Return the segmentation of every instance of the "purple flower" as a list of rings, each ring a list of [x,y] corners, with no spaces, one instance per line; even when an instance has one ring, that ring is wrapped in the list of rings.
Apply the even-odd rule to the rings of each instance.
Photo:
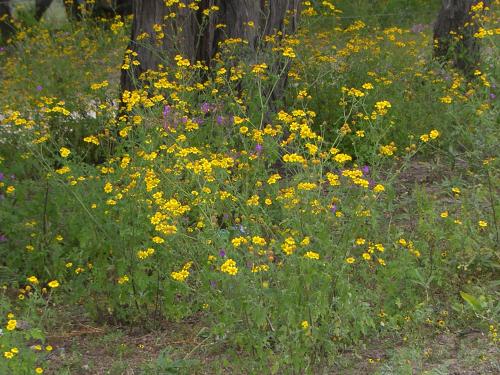
[[[4,175],[1,171],[0,173],[0,181],[3,181],[4,179]]]
[[[1,236],[0,234],[0,244],[1,242],[5,242],[7,241],[7,237],[6,236],[2,234]]]
[[[213,289],[214,288],[217,286],[216,281],[210,281],[210,285]]]
[[[364,175],[365,175],[369,174],[370,170],[369,166],[363,166],[361,169]]]
[[[40,85],[38,85],[36,88],[37,91],[40,91],[44,88]]]
[[[260,154],[262,152],[263,148],[264,147],[260,144],[258,144],[255,146],[255,150],[257,154]]]
[[[165,117],[169,114],[170,114],[171,109],[169,105],[165,105],[163,108],[163,117]]]
[[[225,250],[223,249],[222,248],[219,252],[219,256],[223,258],[224,257],[226,256]]]
[[[224,119],[220,114],[218,117],[217,115],[217,120],[216,120],[218,125],[222,125],[224,121]]]
[[[337,206],[334,204],[331,208],[331,212],[334,213],[336,213],[337,209]]]
[[[211,109],[211,108],[210,104],[205,102],[201,106],[201,110],[204,114],[208,113]]]
[[[497,96],[493,93],[490,93],[490,99],[494,100],[496,97]]]

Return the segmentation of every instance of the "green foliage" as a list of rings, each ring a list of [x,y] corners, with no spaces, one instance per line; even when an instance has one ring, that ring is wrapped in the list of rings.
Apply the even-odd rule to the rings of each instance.
[[[32,331],[9,330],[0,337],[3,352],[16,345],[24,357],[17,361],[1,359],[0,369],[32,371],[42,359],[25,341],[42,341],[48,307],[81,306],[95,321],[158,329],[164,321],[200,320],[207,326],[201,344],[219,346],[233,361],[227,368],[243,368],[249,372],[313,373],[338,364],[341,351],[362,345],[369,338],[406,335],[429,329],[440,333],[475,321],[497,343],[498,295],[493,281],[498,268],[498,160],[494,159],[498,138],[498,105],[494,102],[496,62],[490,55],[471,81],[432,62],[430,30],[410,31],[401,18],[397,27],[386,27],[385,20],[360,22],[342,17],[352,14],[347,3],[338,2],[343,14],[325,15],[324,5],[316,4],[298,35],[255,53],[250,62],[238,61],[246,46],[227,43],[208,78],[203,66],[184,62],[181,56],[141,78],[148,88],[124,94],[120,113],[117,106],[118,75],[127,38],[120,19],[106,24],[66,25],[60,30],[30,24],[0,56],[5,72],[0,90],[2,113],[0,161],[1,258],[0,277],[7,303],[0,305],[0,323],[7,326],[7,313],[19,309],[32,323]],[[192,358],[199,345],[184,357],[165,349],[154,363],[144,365],[143,373],[187,373],[200,366]],[[369,14],[399,9],[417,11],[424,1],[386,1],[358,7]],[[288,73],[289,87],[283,99],[270,104],[269,91],[281,82]],[[116,373],[126,365],[117,362]]]

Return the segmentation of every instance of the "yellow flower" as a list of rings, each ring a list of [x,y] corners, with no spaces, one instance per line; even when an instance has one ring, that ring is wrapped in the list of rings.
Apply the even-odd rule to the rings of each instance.
[[[189,275],[189,271],[183,268],[183,269],[178,272],[174,271],[170,273],[170,277],[175,280],[178,281],[182,282],[187,279],[187,278]]]
[[[164,243],[165,241],[164,239],[158,236],[156,236],[152,238],[152,241],[158,244]]]
[[[104,187],[104,192],[107,193],[111,193],[113,191],[113,187],[111,183],[109,182],[107,182]]]
[[[145,250],[139,250],[137,253],[137,257],[142,260],[143,260],[151,256],[155,253],[155,249],[151,248],[149,248]]]
[[[281,176],[278,174],[273,174],[273,175],[269,177],[267,181],[269,185],[274,184],[280,179],[281,179]]]
[[[484,228],[485,228],[489,225],[488,224],[486,221],[482,220],[481,219],[478,223],[479,227]]]
[[[316,188],[316,184],[315,183],[311,183],[305,182],[304,183],[300,183],[297,185],[297,189],[300,190],[304,191],[308,191],[312,190]]]
[[[292,58],[292,59],[296,57],[296,55],[294,51],[291,47],[286,47],[283,51],[283,56],[287,57]]]
[[[420,140],[424,142],[428,142],[429,140],[429,135],[425,134],[423,134],[420,138]]]
[[[307,236],[305,237],[304,237],[302,241],[299,243],[303,246],[306,246],[310,244],[310,238],[311,237]]]
[[[96,145],[99,145],[99,141],[97,137],[93,135],[89,136],[88,136],[83,139],[85,143],[92,143]]]
[[[320,255],[318,253],[311,251],[309,251],[304,254],[305,259],[306,258],[311,259],[316,259],[316,260],[320,259]]]
[[[35,370],[35,373],[38,374],[42,374],[44,371],[41,367],[37,367]]]
[[[350,257],[346,259],[346,261],[348,264],[352,264],[356,261],[354,257]]]
[[[14,353],[13,353],[9,351],[8,352],[4,352],[4,357],[8,359],[10,359],[14,357]]]
[[[27,281],[33,284],[38,284],[38,280],[36,276],[31,276],[27,278]]]
[[[252,197],[248,199],[246,203],[247,203],[248,206],[258,206],[259,204],[259,196],[257,195],[253,195]]]
[[[238,268],[236,267],[236,263],[234,260],[230,259],[228,259],[222,264],[220,268],[221,272],[227,273],[228,274],[234,276],[238,273]]]
[[[242,245],[242,244],[246,244],[248,242],[246,238],[240,236],[232,239],[231,242],[234,247],[238,247]]]
[[[7,194],[11,194],[15,191],[15,187],[13,186],[8,186],[6,190]]]
[[[363,238],[357,238],[355,241],[356,245],[364,245],[366,242],[367,241]]]
[[[129,281],[129,277],[126,275],[122,275],[124,276],[119,277],[117,281],[120,285],[127,283]]]
[[[56,173],[61,174],[61,175],[67,173],[71,171],[71,170],[68,166],[64,166],[56,170]]]
[[[234,124],[237,125],[238,125],[244,122],[245,120],[245,118],[242,118],[238,116],[234,116],[233,119]]]
[[[333,159],[337,162],[341,164],[352,160],[352,157],[349,155],[341,153],[337,154],[336,154]]]
[[[390,156],[394,155],[394,152],[397,151],[397,147],[395,146],[394,142],[389,143],[391,144],[385,145],[381,145],[379,148],[379,150],[380,154]]]
[[[61,156],[64,158],[66,158],[70,155],[71,151],[68,149],[64,147],[62,147],[59,151]]]
[[[448,216],[448,211],[444,211],[440,214],[441,218],[447,218]]]
[[[284,242],[281,246],[282,251],[287,255],[291,255],[296,250],[297,246],[294,239],[291,237],[287,237]]]
[[[306,330],[307,329],[309,328],[309,324],[307,320],[305,320],[301,322],[301,325],[302,329]]]
[[[17,325],[17,320],[11,319],[7,322],[6,329],[10,331],[11,331],[15,329]]]
[[[50,281],[48,284],[49,287],[52,288],[56,288],[60,286],[59,282],[56,280],[52,280],[54,281]]]
[[[379,193],[384,191],[385,189],[383,185],[379,184],[378,184],[374,187],[373,191],[376,193]]]
[[[375,103],[375,107],[379,114],[383,115],[387,113],[388,109],[392,107],[390,102],[386,101],[380,101]]]
[[[257,245],[264,246],[267,244],[266,240],[263,238],[259,236],[254,236],[252,239],[252,243]]]
[[[261,265],[253,266],[251,272],[254,273],[263,272],[267,272],[269,270],[269,266],[265,264],[263,264]]]
[[[109,85],[109,82],[106,80],[100,83],[95,83],[91,84],[90,88],[93,90],[97,90],[101,88],[106,87]],[[114,24],[113,26],[112,24],[112,30],[113,28]],[[123,26],[123,23],[122,24]]]
[[[429,137],[432,139],[435,139],[440,136],[440,135],[439,131],[434,129],[435,130],[433,130],[429,133]]]

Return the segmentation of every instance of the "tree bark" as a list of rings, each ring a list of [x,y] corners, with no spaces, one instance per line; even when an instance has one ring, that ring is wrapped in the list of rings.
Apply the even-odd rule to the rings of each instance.
[[[159,65],[165,62],[175,54],[179,54],[190,57],[194,56],[195,46],[195,37],[198,31],[195,15],[192,11],[184,9],[177,11],[176,19],[164,18],[173,10],[166,7],[164,0],[133,0],[132,11],[134,16],[132,26],[132,33],[127,52],[132,51],[129,55],[125,57],[125,61],[135,60],[139,61],[140,65],[127,64],[130,69],[122,69],[121,80],[121,90],[132,90],[138,86],[138,78],[144,71],[157,69]],[[161,33],[154,30],[156,25],[161,25],[164,36],[160,38],[156,37]]]
[[[186,7],[182,8],[174,7],[167,7],[164,0],[135,0],[133,4],[134,22],[133,20],[131,40],[128,48],[139,62],[138,66],[132,66],[127,70],[122,70],[121,81],[121,90],[132,90],[139,87],[138,76],[148,70],[156,70],[160,64],[168,65],[174,55],[180,54],[192,62],[201,61],[209,67],[213,58],[219,50],[220,42],[230,38],[240,38],[247,42],[250,51],[255,51],[262,42],[262,36],[281,32],[281,37],[296,30],[300,0],[202,0],[198,3],[199,9],[191,10],[186,6],[192,1],[180,0]],[[206,18],[202,12],[214,6],[219,9]],[[158,40],[158,32],[154,30],[154,25],[161,25],[164,37]],[[173,12],[178,15],[174,18],[164,17]],[[292,14],[289,20],[285,21],[289,10]],[[223,28],[215,26],[225,24]],[[252,22],[255,27],[248,27]],[[144,35],[148,34],[146,38],[139,37]]]
[[[469,76],[478,65],[480,58],[480,46],[479,39],[473,36],[479,29],[477,21],[472,17],[471,6],[476,5],[481,0],[442,0],[442,6],[434,26],[434,39],[436,43],[434,49],[434,56],[442,60],[451,60],[455,66]],[[485,6],[489,6],[489,1],[482,1]]]
[[[1,42],[5,43],[14,31],[13,27],[11,23],[12,16],[10,6],[10,0],[0,0],[0,32]]]

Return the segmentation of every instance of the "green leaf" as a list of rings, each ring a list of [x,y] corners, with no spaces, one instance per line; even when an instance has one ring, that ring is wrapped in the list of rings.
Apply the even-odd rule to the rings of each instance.
[[[460,294],[463,299],[475,310],[479,310],[481,309],[481,305],[477,298],[469,294],[462,291],[460,291]]]
[[[8,283],[10,284],[11,283],[17,280],[17,276],[14,271],[13,271],[9,268],[8,267],[0,266],[0,282],[1,284]]]

